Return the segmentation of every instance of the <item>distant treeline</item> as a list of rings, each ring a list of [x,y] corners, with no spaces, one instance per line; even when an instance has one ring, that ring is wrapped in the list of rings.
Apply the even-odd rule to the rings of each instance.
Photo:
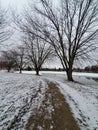
[[[62,68],[41,68],[41,71],[66,71]],[[35,69],[33,68],[32,68],[29,66],[26,68],[22,70],[27,70],[30,71]]]
[[[74,68],[73,71],[78,72],[92,72],[97,73],[98,71],[98,65],[95,65],[91,66],[87,66],[84,68],[83,69],[79,68]]]
[[[97,73],[98,71],[98,65],[94,65],[92,66],[88,66],[84,68],[73,68],[73,71],[76,72],[93,72]],[[45,67],[47,68],[41,68],[41,71],[67,71],[65,69],[61,68],[49,68]],[[9,65],[6,61],[2,62],[4,61],[0,61],[0,70],[1,70],[5,69],[9,67]],[[24,68],[21,69],[24,70],[30,71],[34,70],[34,68],[30,66],[28,66]],[[11,68],[14,70],[19,70],[19,69],[17,65],[13,65]]]
[[[92,65],[94,66],[89,66],[85,67],[84,71],[85,70],[87,72],[96,72],[97,74],[98,70],[98,65]]]

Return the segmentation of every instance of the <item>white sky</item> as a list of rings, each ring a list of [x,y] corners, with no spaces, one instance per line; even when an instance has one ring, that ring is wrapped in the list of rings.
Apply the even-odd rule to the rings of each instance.
[[[27,4],[31,1],[35,2],[33,1],[37,2],[37,0],[0,0],[2,6],[6,8],[11,8],[9,7],[14,8],[15,8],[19,10],[20,10],[26,6],[27,6]],[[56,3],[54,4],[58,4],[58,2],[59,0],[56,0],[52,1]]]
[[[27,3],[31,0],[0,0],[1,1],[1,5],[6,8],[10,8],[11,7],[16,8],[20,10],[27,5]]]

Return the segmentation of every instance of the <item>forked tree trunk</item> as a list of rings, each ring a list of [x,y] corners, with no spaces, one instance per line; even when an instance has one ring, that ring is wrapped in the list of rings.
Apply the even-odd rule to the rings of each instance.
[[[74,81],[72,75],[72,69],[66,69],[67,76],[67,80],[70,81]]]

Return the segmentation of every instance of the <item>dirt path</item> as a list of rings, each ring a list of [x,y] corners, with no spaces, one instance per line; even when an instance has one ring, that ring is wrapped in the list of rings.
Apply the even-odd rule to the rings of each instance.
[[[45,99],[42,103],[41,107],[40,107],[33,112],[32,113],[31,117],[29,118],[27,123],[26,126],[26,130],[80,130],[77,124],[77,123],[73,117],[68,104],[66,103],[68,102],[65,102],[64,96],[61,94],[59,90],[56,86],[57,85],[51,82],[47,82],[48,84],[48,88],[45,95]]]

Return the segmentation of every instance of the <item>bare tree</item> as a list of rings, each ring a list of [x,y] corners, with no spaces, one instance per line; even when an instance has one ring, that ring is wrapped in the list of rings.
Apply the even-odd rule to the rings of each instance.
[[[24,13],[24,17],[22,20],[21,17],[15,15],[14,11],[13,13],[13,17],[15,25],[18,27],[23,35],[22,34],[21,38],[25,46],[26,50],[27,59],[29,63],[32,63],[32,65],[36,72],[36,75],[39,75],[39,71],[40,71],[44,63],[45,63],[49,60],[53,59],[54,57],[55,56],[53,47],[49,44],[47,44],[47,42],[41,38],[36,36],[34,33],[35,31],[37,35],[38,31],[37,29],[39,28],[36,28],[35,30],[34,25],[32,21],[32,16],[33,14],[31,12],[27,11],[25,12]],[[40,21],[40,19],[37,19],[37,21]]]
[[[1,67],[2,68],[6,68],[8,71],[9,73],[12,68],[15,69],[19,69],[19,72],[22,73],[22,69],[26,66],[27,62],[26,64],[25,50],[25,48],[23,46],[18,46],[18,47],[11,49],[13,50],[2,51],[0,59]]]
[[[86,60],[90,59],[90,53],[96,49],[96,45],[95,40],[98,36],[98,8],[97,4],[98,4],[96,0],[62,0],[61,2],[61,6],[57,8],[54,8],[52,2],[48,0],[40,0],[41,6],[41,8],[36,7],[35,10],[36,8],[37,15],[43,18],[43,22],[38,22],[38,20],[34,20],[34,17],[31,18],[32,24],[34,27],[34,29],[38,31],[37,33],[33,31],[31,31],[30,27],[28,30],[32,35],[32,33],[36,36],[44,40],[50,44],[54,47],[55,51],[59,58],[61,62],[64,69],[66,69],[67,75],[69,81],[73,81],[72,73],[73,69],[73,64],[74,66],[75,61],[79,61],[81,59]]]
[[[41,70],[42,66],[46,61],[47,63],[47,60],[49,60],[53,59],[54,55],[54,50],[53,52],[52,46],[48,45],[47,44],[46,42],[41,39],[30,34],[29,33],[28,31],[26,37],[26,38],[24,42],[25,42],[26,50],[27,50],[27,54],[29,61],[31,61],[32,64],[34,69],[35,69],[36,73],[36,75],[39,75],[39,71]]]
[[[5,62],[3,60],[1,54],[0,56],[0,70],[5,69]]]
[[[1,55],[2,59],[2,62],[6,64],[4,65],[8,72],[10,72],[10,70],[16,66],[16,60],[15,62],[16,58],[16,55],[11,51],[13,50],[8,50],[6,51],[2,51],[2,57]]]
[[[19,72],[22,73],[22,69],[25,67],[26,63],[25,52],[25,48],[21,45],[19,46],[15,49],[12,51],[13,55],[16,57],[15,60],[16,65],[19,69]]]

